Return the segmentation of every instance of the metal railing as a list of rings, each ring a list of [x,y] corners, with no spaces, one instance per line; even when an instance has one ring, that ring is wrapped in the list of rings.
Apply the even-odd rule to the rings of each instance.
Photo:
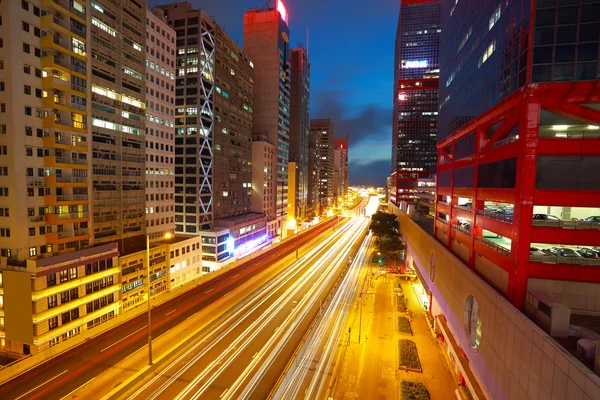
[[[472,208],[467,206],[461,205],[454,205],[453,208],[467,212],[471,213],[472,212]]]
[[[476,240],[493,249],[496,251],[501,253],[508,257],[509,255],[510,257],[510,250],[504,247],[486,239],[483,237],[477,237]]]
[[[30,222],[40,222],[45,221],[45,216],[43,215],[40,215],[36,216],[30,216],[29,218]]]
[[[81,201],[86,200],[88,199],[88,195],[57,195],[56,197],[57,201]]]
[[[88,177],[81,177],[68,175],[65,175],[61,176],[56,176],[56,180],[57,182],[78,183],[87,183],[88,181]]]
[[[518,135],[514,136],[510,136],[504,139],[500,140],[499,140],[492,145],[491,148],[493,148],[508,144],[514,142],[518,140]]]
[[[445,205],[445,206],[449,206],[449,203],[444,201],[438,201],[438,204]]]
[[[596,266],[600,266],[600,259],[585,258],[573,257],[566,257],[546,255],[530,255],[530,261],[534,262],[538,262],[550,264],[566,264],[577,265]]]
[[[436,220],[444,224],[448,225],[448,221],[444,219],[437,217]]]
[[[567,221],[545,220],[540,220],[532,219],[532,226],[545,227],[552,227],[568,229],[600,229],[600,222],[578,221]]]
[[[477,215],[481,215],[488,218],[497,220],[503,222],[509,223],[513,223],[513,215],[497,213],[492,211],[486,210],[478,210],[476,211]]]
[[[60,157],[56,157],[56,161],[57,163],[70,164],[83,165],[87,165],[89,160],[85,159],[69,158]]]
[[[65,220],[73,219],[88,218],[88,212],[73,212],[69,213],[64,213],[56,214],[58,217],[58,219],[67,219]]]
[[[471,230],[470,228],[466,228],[464,225],[454,224],[453,223],[452,228],[465,234],[469,236],[471,235]]]

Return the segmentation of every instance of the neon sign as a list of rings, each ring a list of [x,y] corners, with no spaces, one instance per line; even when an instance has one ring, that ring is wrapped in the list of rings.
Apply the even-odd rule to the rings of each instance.
[[[398,96],[398,100],[401,101],[405,101],[406,99],[406,94],[402,93],[399,93]]]
[[[288,21],[288,16],[286,7],[284,3],[280,0],[276,0],[276,7],[275,5],[276,10],[280,13],[281,17],[286,23],[287,25]]]
[[[403,68],[427,68],[428,66],[428,61],[426,60],[418,60],[414,61],[404,61],[403,66]]]
[[[236,258],[240,258],[246,256],[258,247],[267,242],[269,235],[263,235],[256,239],[250,240],[244,243],[236,248],[234,253]]]

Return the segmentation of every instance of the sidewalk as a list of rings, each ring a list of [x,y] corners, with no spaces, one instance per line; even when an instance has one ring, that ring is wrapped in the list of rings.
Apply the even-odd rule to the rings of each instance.
[[[424,311],[411,284],[405,281],[401,282],[403,293],[408,301],[408,309],[412,311],[411,325],[413,332],[413,337],[397,333],[397,316],[405,315],[397,312],[394,287],[398,279],[392,275],[384,275],[371,281],[371,285],[366,285],[362,297],[362,333],[359,345],[358,338],[360,315],[360,296],[355,299],[349,318],[350,340],[346,328],[344,337],[340,340],[341,362],[332,398],[336,400],[367,399],[384,400],[399,399],[402,379],[424,383],[432,400],[452,399],[457,385],[451,373],[437,340],[430,333]],[[404,371],[399,369],[398,339],[408,339],[415,342],[423,371],[422,373]],[[369,268],[364,267],[363,280]]]
[[[443,399],[449,399],[455,397],[454,391],[458,386],[450,371],[439,344],[436,338],[434,338],[428,328],[428,323],[425,317],[425,312],[420,304],[414,289],[411,283],[405,281],[401,281],[403,293],[408,300],[407,305],[408,309],[413,313],[411,322],[411,326],[413,333],[413,337],[397,334],[397,339],[409,339],[415,342],[417,349],[423,372],[422,373],[408,372],[401,370],[397,371],[398,383],[404,379],[425,384],[432,400]]]

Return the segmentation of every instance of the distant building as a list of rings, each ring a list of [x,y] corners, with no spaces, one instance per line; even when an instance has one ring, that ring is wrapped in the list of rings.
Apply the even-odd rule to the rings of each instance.
[[[269,7],[247,11],[244,16],[244,50],[253,61],[255,77],[254,89],[253,131],[255,140],[268,142],[276,148],[274,164],[276,168],[271,171],[274,191],[270,197],[274,203],[275,213],[277,224],[277,235],[286,236],[288,179],[290,108],[290,70],[289,31],[287,23],[287,14]]]
[[[308,180],[309,168],[308,164],[309,132],[310,119],[309,115],[310,93],[310,66],[307,49],[302,48],[291,49],[291,83],[290,128],[290,146],[289,163],[295,163],[296,175],[293,184],[288,181],[288,194],[289,198],[294,194],[294,207],[288,207],[288,218],[294,218],[298,223],[307,217],[306,211],[308,199]],[[289,175],[293,174],[290,167]]]
[[[319,197],[318,172],[319,162],[317,152],[317,135],[310,135],[309,138],[308,161],[308,173],[307,208],[306,213],[307,217],[313,217],[320,214]]]
[[[334,190],[335,204],[338,205],[345,201],[348,194],[348,175],[349,171],[348,164],[348,138],[334,138]]]
[[[276,217],[276,213],[274,197],[276,193],[274,174],[276,166],[276,153],[275,146],[266,141],[252,141],[252,198],[251,208],[252,212],[261,213],[265,215],[267,223],[267,232],[271,238],[278,235],[278,225]]]
[[[329,119],[312,119],[310,123],[310,128],[311,142],[313,142],[316,149],[318,168],[317,174],[318,198],[322,213],[325,209],[334,205],[334,194],[333,190],[334,172],[334,129],[333,122]]]

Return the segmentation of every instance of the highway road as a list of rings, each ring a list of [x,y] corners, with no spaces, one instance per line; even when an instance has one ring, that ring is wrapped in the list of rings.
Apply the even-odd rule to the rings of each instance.
[[[0,399],[59,399],[71,393],[114,365],[147,344],[147,315],[142,314],[46,362],[3,384],[0,388]],[[241,265],[237,268],[199,286],[153,309],[152,337],[157,337],[184,321],[216,300],[222,297],[275,262],[296,250],[296,245],[301,246],[320,240],[327,236],[337,221],[332,219],[293,239],[283,243],[272,250]]]
[[[135,392],[129,399],[266,399],[311,323],[320,310],[324,301],[348,265],[348,258],[353,248],[359,244],[368,227],[369,218],[358,217],[352,219],[264,285],[252,295],[242,300],[236,311],[211,330]]]

